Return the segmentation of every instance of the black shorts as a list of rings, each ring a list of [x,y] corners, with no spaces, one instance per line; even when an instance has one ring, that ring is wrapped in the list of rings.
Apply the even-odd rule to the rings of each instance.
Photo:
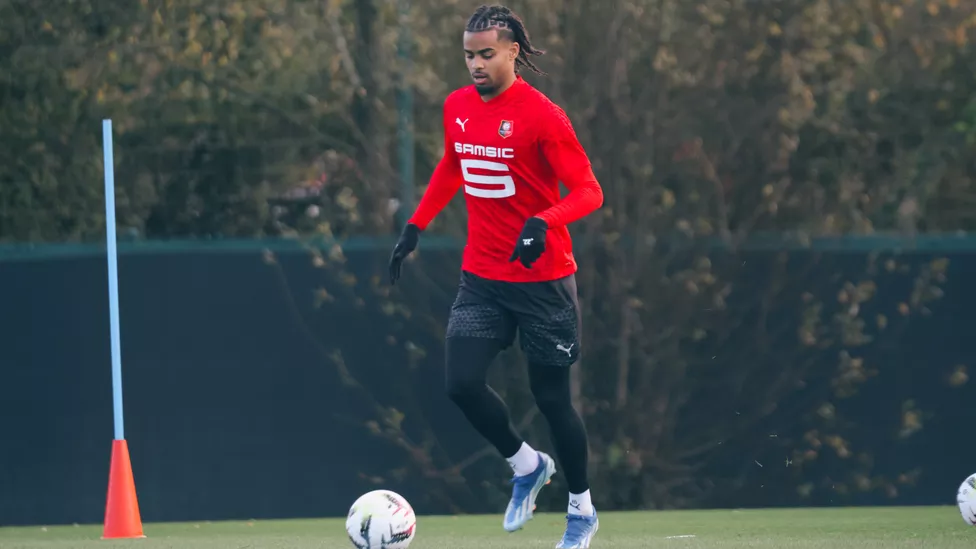
[[[575,276],[571,275],[554,281],[517,283],[490,280],[462,271],[458,293],[451,310],[446,336],[489,338],[500,340],[504,349],[513,344],[517,330],[521,349],[530,363],[543,366],[568,367],[577,361],[580,352],[581,320]]]

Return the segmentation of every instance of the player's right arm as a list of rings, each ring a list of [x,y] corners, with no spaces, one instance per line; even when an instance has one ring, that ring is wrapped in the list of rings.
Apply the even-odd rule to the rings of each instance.
[[[434,170],[428,186],[408,223],[415,225],[419,230],[425,230],[431,221],[443,210],[458,191],[462,183],[462,176],[459,159],[448,135],[447,110],[446,108],[443,122],[444,130],[444,153]]]
[[[426,229],[435,216],[443,210],[460,188],[462,177],[459,160],[448,134],[447,115],[448,111],[446,100],[444,112],[444,155],[437,165],[419,204],[405,226],[389,260],[389,274],[391,284],[395,284],[400,277],[403,261],[417,247],[420,232]]]

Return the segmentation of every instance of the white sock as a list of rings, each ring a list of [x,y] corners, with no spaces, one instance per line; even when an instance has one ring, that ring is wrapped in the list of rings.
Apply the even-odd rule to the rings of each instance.
[[[522,445],[515,455],[506,459],[512,468],[516,476],[525,476],[535,471],[539,463],[539,454],[530,446],[523,441]]]
[[[594,510],[591,499],[590,490],[587,490],[581,494],[574,494],[570,493],[568,510],[569,514],[574,514],[578,515],[591,516],[594,514]]]

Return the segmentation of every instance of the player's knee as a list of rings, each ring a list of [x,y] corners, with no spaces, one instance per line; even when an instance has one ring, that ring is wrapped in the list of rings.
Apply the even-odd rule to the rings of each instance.
[[[477,394],[484,384],[479,380],[460,378],[448,378],[446,385],[446,393],[449,398],[458,405],[462,405],[466,402],[471,400],[473,396]]]
[[[491,339],[476,337],[453,337],[447,339],[446,350],[446,393],[451,400],[462,406],[469,402],[478,402],[487,387],[486,383],[488,367],[500,349],[498,341]]]

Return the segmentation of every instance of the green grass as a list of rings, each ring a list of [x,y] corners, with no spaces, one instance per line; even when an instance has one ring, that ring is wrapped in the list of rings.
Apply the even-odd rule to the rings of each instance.
[[[601,513],[601,528],[592,545],[593,549],[634,549],[638,548],[707,549],[892,549],[909,548],[942,549],[970,549],[976,546],[976,530],[965,525],[954,507],[921,507],[917,508],[858,508]],[[100,541],[101,526],[79,526],[0,528],[0,549],[85,549],[92,548],[193,549],[350,549],[341,520],[309,520],[159,524],[145,524],[146,539]],[[417,537],[410,549],[513,549],[552,548],[560,537],[564,523],[562,515],[540,514],[522,531],[511,535],[501,530],[501,516],[419,517]],[[668,536],[694,536],[669,540]]]

